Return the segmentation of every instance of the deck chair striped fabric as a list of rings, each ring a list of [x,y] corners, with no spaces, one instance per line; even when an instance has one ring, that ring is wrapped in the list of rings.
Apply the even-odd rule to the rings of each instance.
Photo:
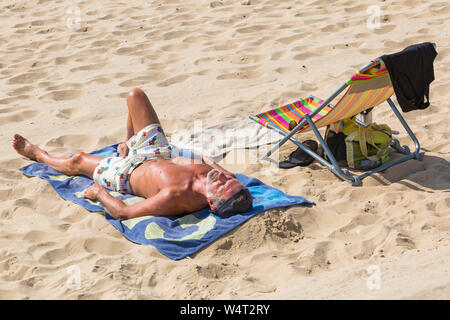
[[[389,167],[413,158],[419,159],[420,146],[412,131],[390,98],[394,92],[388,71],[381,59],[377,58],[372,61],[354,74],[336,91],[328,98],[323,100],[313,96],[264,112],[249,117],[261,125],[278,132],[284,136],[275,146],[261,158],[267,160],[270,155],[289,139],[300,148],[327,167],[340,178],[354,185],[361,185],[361,180],[372,173],[382,171]],[[346,169],[342,169],[337,162],[317,129],[330,125],[334,125],[342,120],[348,119],[366,110],[379,105],[386,100],[415,144],[415,150],[412,154],[407,146],[401,147],[397,139],[393,139],[392,147],[407,156],[393,162],[388,163],[359,175],[353,175]],[[294,138],[293,134],[307,131],[312,129],[330,161],[326,160],[312,151]],[[335,106],[329,103],[338,96],[346,89]],[[290,128],[289,124],[293,121],[297,122],[295,128]]]
[[[275,126],[286,132],[290,132],[289,125],[293,120],[297,123],[304,119],[306,114],[310,114],[322,104],[324,100],[318,98],[313,96],[307,97],[309,98],[299,100],[281,107],[261,113],[253,117],[252,119],[262,125],[267,127],[270,123]],[[333,109],[333,105],[328,105],[313,117],[313,121],[317,121],[327,114]],[[297,132],[305,131],[310,126],[307,125]]]
[[[358,71],[347,80],[348,90],[335,106],[328,104],[312,117],[312,119],[317,128],[323,127],[334,123],[340,120],[347,119],[368,109],[378,105],[390,98],[394,92],[389,76],[388,72],[381,59],[376,59],[372,68],[363,74]],[[270,124],[277,127],[285,132],[290,132],[289,124],[292,120],[298,123],[305,118],[306,114],[310,115],[325,101],[314,96],[311,96],[305,99],[301,99],[290,104],[252,116],[251,119],[266,127]],[[297,133],[310,130],[310,126],[307,124],[299,129]]]

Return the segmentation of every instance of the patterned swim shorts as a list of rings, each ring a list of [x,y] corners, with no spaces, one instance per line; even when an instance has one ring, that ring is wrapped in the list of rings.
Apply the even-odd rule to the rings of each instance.
[[[101,160],[94,172],[93,178],[95,182],[110,190],[117,191],[123,193],[131,193],[131,190],[129,181],[133,170],[140,164],[148,160],[159,158],[169,159],[172,155],[172,146],[169,144],[160,124],[151,124],[144,128],[126,142],[129,149],[128,156],[124,158],[120,157],[111,157]]]

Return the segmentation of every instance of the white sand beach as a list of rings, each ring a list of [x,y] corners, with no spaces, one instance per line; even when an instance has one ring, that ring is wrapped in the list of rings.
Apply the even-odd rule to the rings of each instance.
[[[0,263],[0,299],[450,299],[450,84],[450,2],[439,0],[353,1],[301,0],[162,0],[96,1],[4,0],[0,5]],[[423,161],[411,160],[365,179],[361,188],[340,180],[319,163],[268,174],[270,164],[257,161],[237,163],[225,158],[221,164],[227,169],[254,177],[291,195],[300,195],[315,203],[313,207],[294,207],[270,210],[259,214],[186,260],[173,261],[151,246],[142,246],[128,241],[102,216],[61,198],[45,180],[24,176],[18,169],[32,162],[17,154],[11,146],[12,136],[17,132],[54,155],[65,156],[81,151],[89,152],[124,140],[127,108],[125,98],[130,88],[139,87],[147,93],[169,138],[181,130],[193,130],[194,121],[202,121],[204,127],[248,116],[313,94],[324,99],[340,86],[350,75],[373,59],[425,41],[436,43],[438,55],[434,63],[435,81],[430,85],[430,108],[403,114],[422,145]],[[374,110],[373,120],[400,132],[397,137],[402,144],[409,144],[409,138],[385,102]],[[76,289],[67,285],[71,270],[78,270],[82,284]],[[281,148],[281,158],[295,149],[291,142]],[[242,151],[250,159],[259,154],[257,148]],[[309,131],[298,139],[313,138]]]

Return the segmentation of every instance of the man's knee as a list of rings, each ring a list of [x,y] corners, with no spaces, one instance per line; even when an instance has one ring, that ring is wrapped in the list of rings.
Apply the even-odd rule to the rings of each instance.
[[[69,168],[72,173],[77,174],[80,168],[84,158],[85,153],[83,152],[76,152],[70,159]]]
[[[127,100],[130,99],[141,99],[146,98],[146,93],[145,95],[144,91],[139,88],[134,88],[129,91],[127,96]]]

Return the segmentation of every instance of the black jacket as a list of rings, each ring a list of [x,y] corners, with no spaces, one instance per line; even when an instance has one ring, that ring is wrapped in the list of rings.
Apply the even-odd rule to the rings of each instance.
[[[433,45],[429,42],[412,45],[399,52],[380,57],[384,62],[389,73],[398,102],[403,112],[408,112],[414,110],[427,108],[430,105],[429,100],[429,85],[434,79],[434,74],[433,63],[437,53]],[[423,100],[426,96],[426,102]]]

